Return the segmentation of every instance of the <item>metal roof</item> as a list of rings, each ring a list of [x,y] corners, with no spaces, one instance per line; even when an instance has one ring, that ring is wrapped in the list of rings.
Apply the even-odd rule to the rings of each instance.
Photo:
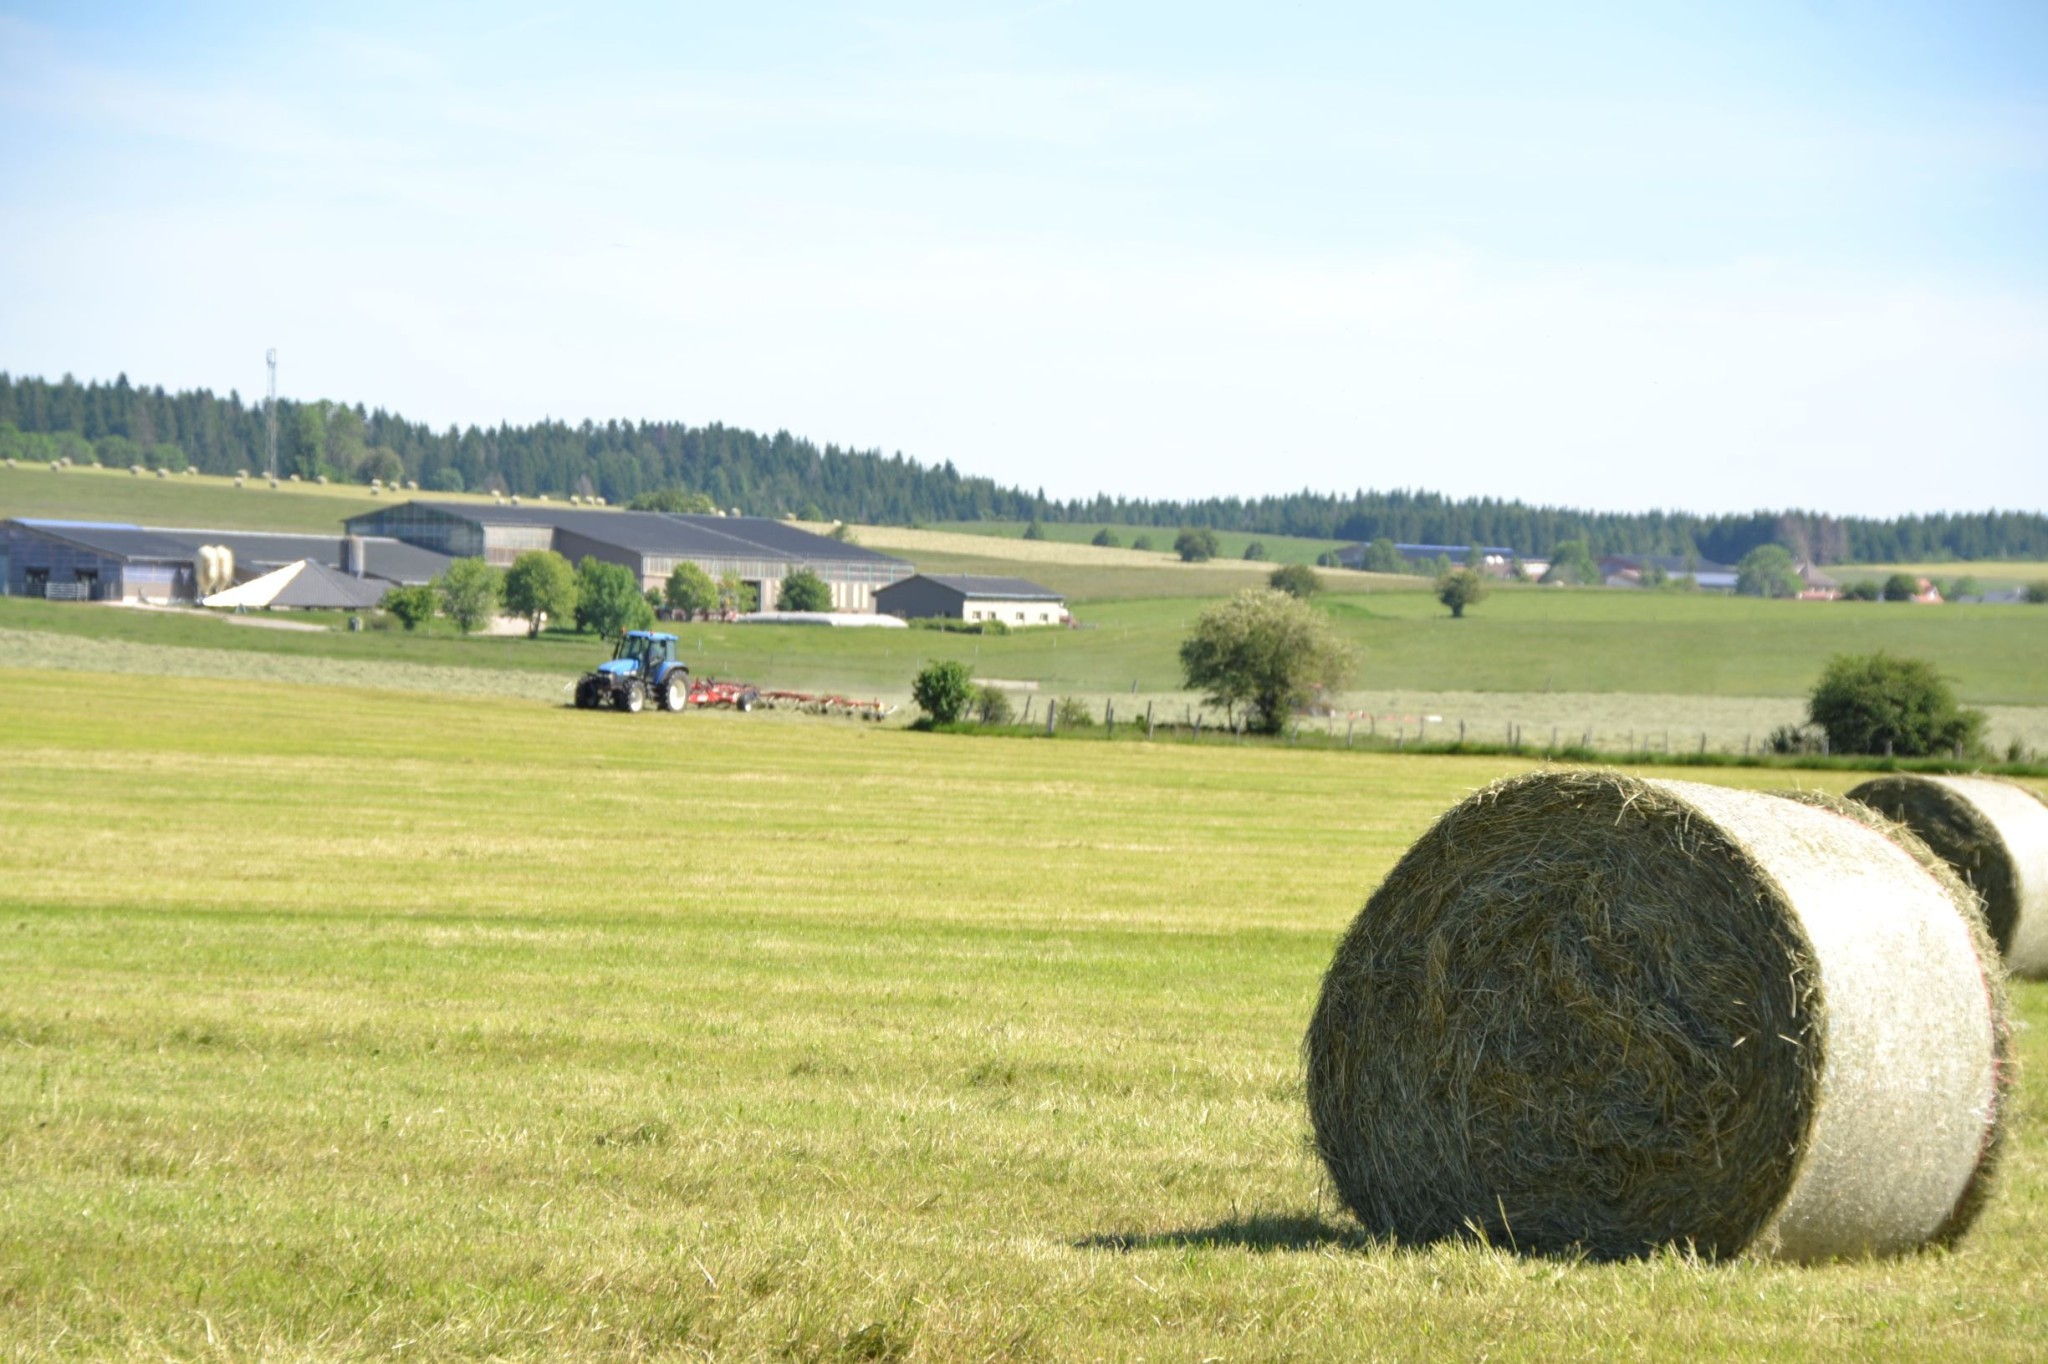
[[[131,561],[186,563],[196,561],[201,545],[228,546],[238,564],[254,568],[276,567],[306,559],[339,571],[343,562],[345,536],[182,528],[144,527],[123,523],[101,523],[18,518],[16,524],[110,557]],[[451,557],[386,537],[362,537],[365,575],[408,584],[431,581],[452,562]]]
[[[390,589],[390,584],[381,580],[358,578],[344,574],[315,560],[307,559],[300,570],[271,600],[271,605],[282,607],[345,609],[365,609],[377,605]]]
[[[919,581],[933,583],[960,593],[963,597],[989,599],[1063,601],[1065,595],[1038,584],[1019,578],[988,576],[923,574],[877,590],[877,596]]]
[[[574,507],[556,504],[489,505],[416,499],[399,507],[410,506],[484,526],[545,526],[640,554],[686,557],[767,558],[796,561],[898,563],[903,561],[868,548],[822,536],[771,518],[647,512]],[[380,514],[371,512],[350,518],[351,522]]]

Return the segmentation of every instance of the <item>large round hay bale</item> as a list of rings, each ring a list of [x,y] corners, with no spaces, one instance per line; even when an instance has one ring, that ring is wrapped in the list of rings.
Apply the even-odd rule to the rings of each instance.
[[[2048,978],[2048,805],[2021,786],[1986,778],[1896,774],[1874,779],[1854,788],[1848,796],[1909,827],[1982,896],[1988,927],[2013,975],[2037,979]]]
[[[1758,793],[1594,773],[1545,773],[1497,783],[1452,809],[1408,851],[1350,927],[1328,972],[1304,1045],[1314,1140],[1342,1199],[1371,1231],[1409,1241],[1479,1234],[1499,1244],[1615,1257],[1679,1243],[1716,1257],[1749,1249],[1794,1260],[1898,1252],[1959,1235],[1977,1211],[2001,1119],[2003,1013],[1996,968],[1972,933],[1970,904],[1870,823]]]

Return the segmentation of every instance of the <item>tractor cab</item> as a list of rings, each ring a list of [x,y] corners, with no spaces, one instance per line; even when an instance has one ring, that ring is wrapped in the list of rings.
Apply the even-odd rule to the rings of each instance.
[[[599,671],[621,677],[638,677],[651,682],[660,679],[677,658],[677,635],[637,630],[627,632],[620,638],[612,659],[599,667]]]

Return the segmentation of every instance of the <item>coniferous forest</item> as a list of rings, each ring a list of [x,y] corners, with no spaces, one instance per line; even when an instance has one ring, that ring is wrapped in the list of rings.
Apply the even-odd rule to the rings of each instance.
[[[716,424],[621,422],[432,429],[378,408],[280,399],[277,412],[279,473],[353,481],[416,482],[422,490],[601,495],[615,504],[668,488],[704,494],[716,505],[755,514],[898,524],[967,520],[1078,521],[1284,534],[1334,540],[1504,546],[1529,556],[1549,555],[1561,540],[1586,540],[1596,553],[1664,553],[1731,563],[1759,544],[1774,542],[1818,563],[2048,558],[2048,515],[2024,511],[1942,513],[1882,519],[1794,511],[1723,514],[1601,512],[1402,490],[1167,501],[1109,497],[1061,501],[902,456],[813,443],[781,431],[769,436]],[[234,473],[264,468],[267,426],[261,400],[132,385],[124,374],[109,384],[0,375],[0,456]]]

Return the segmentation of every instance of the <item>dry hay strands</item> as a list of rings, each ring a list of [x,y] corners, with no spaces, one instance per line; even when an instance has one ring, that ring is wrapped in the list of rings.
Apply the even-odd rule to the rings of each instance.
[[[1715,1257],[1747,1251],[1798,1260],[1900,1252],[1960,1235],[1979,1206],[2001,1119],[2003,1013],[1996,972],[1972,931],[1972,906],[1874,826],[1822,809],[1752,792],[1599,773],[1542,773],[1494,784],[1448,812],[1403,858],[1350,927],[1329,970],[1303,1046],[1314,1140],[1340,1196],[1371,1232],[1409,1242],[1476,1235],[1532,1251],[1628,1256],[1675,1244]]]
[[[1982,896],[1988,926],[2013,976],[2048,980],[2048,806],[2020,785],[1986,778],[1906,775],[1878,777],[1851,790],[1848,796],[1909,827]]]

